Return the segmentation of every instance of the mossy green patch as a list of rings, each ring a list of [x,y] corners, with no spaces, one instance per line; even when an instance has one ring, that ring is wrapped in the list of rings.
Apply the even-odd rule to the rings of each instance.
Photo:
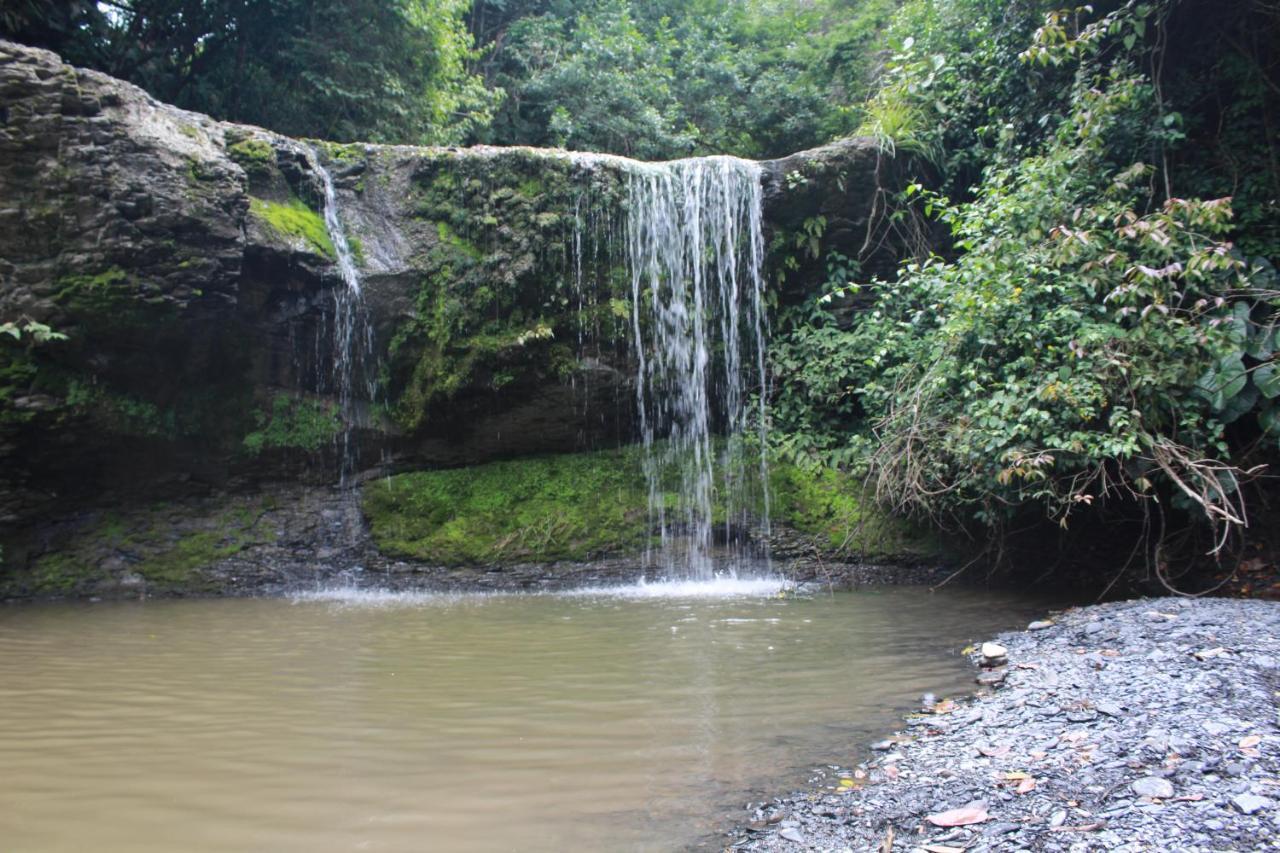
[[[834,556],[892,557],[937,555],[942,550],[935,537],[905,520],[887,515],[870,501],[856,479],[835,469],[800,467],[791,464],[775,463],[770,468],[771,511],[774,520],[813,537],[821,550]]]
[[[277,394],[272,398],[270,410],[259,409],[255,414],[256,429],[246,435],[242,442],[244,450],[251,456],[257,456],[265,450],[290,449],[315,452],[333,440],[342,427],[336,408],[333,404],[319,400],[295,398],[285,394]]]
[[[364,492],[364,507],[375,542],[384,553],[447,565],[532,561],[580,560],[605,554],[640,551],[648,541],[647,490],[636,451],[624,450],[542,457],[492,463],[470,468],[404,474],[370,484]]]
[[[40,556],[28,569],[0,577],[0,595],[70,596],[108,591],[121,580],[123,571],[144,578],[148,592],[196,592],[210,588],[201,570],[254,544],[274,541],[275,531],[265,518],[266,502],[243,497],[219,506],[207,516],[175,521],[163,507],[104,515],[71,536],[59,549]],[[115,568],[104,568],[103,559],[111,555]]]
[[[525,561],[546,562],[638,553],[654,541],[648,509],[649,492],[640,448],[631,447],[618,450],[551,456],[499,462],[467,468],[401,474],[366,486],[363,505],[375,543],[386,554],[441,565],[498,564]],[[770,467],[772,520],[810,535],[822,550],[832,555],[915,556],[936,552],[936,546],[926,535],[862,502],[856,482],[836,472],[776,464]],[[668,484],[660,497],[669,506],[676,505],[676,494]],[[757,494],[747,511],[759,517],[763,500]],[[714,506],[712,519],[723,523],[726,507]]]
[[[274,168],[276,160],[273,147],[266,141],[252,137],[247,137],[228,146],[227,153],[231,159],[251,174],[267,174]]]
[[[336,259],[336,251],[327,231],[323,218],[299,199],[295,198],[284,204],[274,202],[254,197],[250,197],[250,212],[277,232],[287,237],[300,238],[314,251],[328,259]]]
[[[629,278],[613,274],[616,261],[603,248],[627,192],[622,176],[606,170],[583,170],[566,159],[512,151],[500,158],[440,157],[424,160],[412,179],[416,216],[435,231],[434,240],[425,240],[418,260],[425,273],[415,298],[414,314],[400,325],[392,337],[385,386],[395,390],[390,410],[399,427],[413,432],[461,407],[440,404],[500,390],[509,395],[570,375],[579,367],[568,341],[630,339],[629,320],[601,307],[629,295]],[[600,239],[601,245],[583,243],[580,259],[566,250],[579,227],[583,241]]]

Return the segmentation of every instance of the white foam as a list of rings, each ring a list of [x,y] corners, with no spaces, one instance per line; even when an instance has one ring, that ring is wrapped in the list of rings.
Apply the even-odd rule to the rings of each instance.
[[[638,599],[665,599],[769,597],[791,588],[790,583],[781,577],[749,578],[722,577],[706,581],[690,580],[679,580],[641,581],[636,584],[579,588],[552,594],[567,596]]]
[[[294,593],[289,598],[296,603],[315,602],[348,605],[358,607],[405,607],[442,606],[503,596],[508,593],[479,592],[399,591],[383,589],[360,588],[349,586],[334,586],[311,591]]]
[[[687,580],[642,580],[637,583],[576,588],[566,590],[519,592],[481,592],[402,591],[348,586],[335,586],[293,593],[289,599],[296,603],[312,602],[371,608],[446,606],[464,603],[480,603],[490,599],[536,596],[642,600],[667,599],[671,600],[692,599],[763,598],[794,590],[795,585],[780,577],[750,578],[722,577],[707,581]]]

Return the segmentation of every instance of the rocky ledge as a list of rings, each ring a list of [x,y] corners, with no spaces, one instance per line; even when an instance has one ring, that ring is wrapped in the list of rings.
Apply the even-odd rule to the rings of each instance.
[[[1280,684],[1280,605],[1265,601],[1149,599],[1073,609],[995,640],[1002,648],[973,649],[981,689],[973,701],[927,699],[923,712],[909,717],[903,730],[871,747],[871,757],[850,771],[829,767],[811,781],[812,788],[751,808],[750,822],[731,833],[729,849],[780,851],[815,850],[927,851],[931,853],[996,850],[1077,851],[1208,851],[1272,849],[1280,844],[1280,728],[1277,724],[1277,688]]]

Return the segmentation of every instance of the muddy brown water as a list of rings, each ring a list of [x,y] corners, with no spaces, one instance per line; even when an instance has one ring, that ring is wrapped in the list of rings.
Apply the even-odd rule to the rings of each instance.
[[[708,842],[747,801],[803,784],[816,765],[853,761],[927,690],[942,695],[968,693],[973,675],[958,649],[1041,613],[1045,603],[1003,593],[905,588],[779,598],[767,582],[703,588],[637,587],[602,594],[447,596],[338,592],[288,599],[29,605],[0,608],[0,849],[7,851],[305,851],[671,850]]]

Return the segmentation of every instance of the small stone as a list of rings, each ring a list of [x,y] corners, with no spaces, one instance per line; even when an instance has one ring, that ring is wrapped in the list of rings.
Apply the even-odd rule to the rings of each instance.
[[[1232,802],[1239,811],[1247,815],[1251,815],[1263,809],[1269,809],[1272,805],[1272,801],[1267,798],[1251,794],[1241,794],[1232,798]]]
[[[1006,678],[1006,671],[1002,669],[979,673],[976,678],[978,685],[993,687],[998,686],[1004,682]]]
[[[1122,713],[1122,709],[1117,705],[1106,701],[1095,703],[1094,707],[1099,713],[1113,717],[1119,717]]]
[[[1205,820],[1205,828],[1216,832],[1225,829],[1226,824],[1222,821],[1215,818],[1213,819]]]
[[[1156,799],[1166,799],[1174,796],[1174,788],[1168,780],[1153,776],[1148,776],[1135,781],[1131,786],[1134,792],[1140,796]]]
[[[1051,827],[1058,827],[1064,824],[1067,817],[1067,812],[1064,810],[1055,811],[1050,818],[1049,823]]]
[[[887,739],[872,743],[870,749],[877,751],[885,751],[890,750],[894,745],[894,741]]]
[[[983,658],[988,659],[995,659],[1007,657],[1007,649],[1003,646],[997,643],[991,642],[984,642],[981,646],[980,652]]]
[[[805,841],[803,834],[797,829],[793,827],[787,827],[778,832],[779,837],[797,844],[803,844]]]
[[[1027,627],[1027,631],[1038,631],[1047,629],[1053,627],[1054,623],[1052,621],[1044,620],[1038,620],[1030,623]]]

